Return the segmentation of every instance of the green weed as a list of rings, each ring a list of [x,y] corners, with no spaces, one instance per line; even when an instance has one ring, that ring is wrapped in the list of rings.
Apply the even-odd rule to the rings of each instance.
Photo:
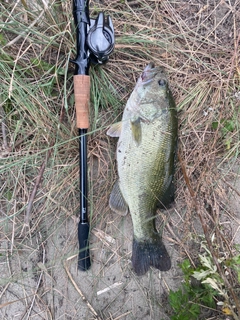
[[[201,313],[201,308],[209,308],[216,310],[218,305],[222,307],[221,311],[225,314],[237,317],[234,311],[235,306],[233,304],[230,300],[224,279],[220,275],[209,250],[203,241],[201,245],[204,250],[204,253],[199,255],[199,264],[196,268],[191,265],[189,259],[185,259],[180,265],[184,276],[184,281],[181,288],[176,291],[170,291],[169,298],[169,303],[175,313],[171,316],[171,320],[177,320],[198,319]],[[227,259],[225,257],[217,259],[221,267],[225,272],[225,274],[229,274],[230,270],[233,270],[237,272],[239,284],[240,282],[240,255],[236,254],[235,256]]]
[[[187,259],[180,264],[184,277],[184,281],[181,288],[176,291],[170,291],[169,298],[169,303],[175,313],[171,316],[171,320],[180,320],[197,319],[200,314],[201,310],[201,305],[209,308],[215,308],[215,303],[214,298],[217,294],[216,290],[212,289],[209,285],[205,284],[198,283],[194,283],[193,279],[193,275],[196,269],[192,268],[190,261]]]
[[[236,130],[236,121],[233,119],[225,120],[227,119],[222,119],[219,121],[213,121],[212,124],[212,128],[215,130],[219,129],[221,134],[221,137],[225,146],[225,147],[228,151],[231,147],[232,142],[232,138],[230,134]]]

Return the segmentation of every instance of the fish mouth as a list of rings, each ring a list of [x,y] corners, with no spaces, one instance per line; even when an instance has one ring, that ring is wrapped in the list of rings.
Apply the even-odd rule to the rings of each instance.
[[[140,78],[142,83],[143,84],[147,84],[151,82],[152,82],[152,81],[155,76],[157,72],[157,68],[155,68],[155,66],[153,62],[150,62],[145,68],[142,73]]]

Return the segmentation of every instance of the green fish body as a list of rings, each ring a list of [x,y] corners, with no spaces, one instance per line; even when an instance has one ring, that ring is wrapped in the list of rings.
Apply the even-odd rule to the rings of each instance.
[[[133,268],[137,275],[144,275],[151,266],[163,271],[169,270],[171,266],[171,261],[163,243],[161,235],[157,232],[155,225],[155,219],[157,207],[164,207],[174,200],[174,188],[173,181],[177,139],[177,113],[172,94],[168,87],[168,82],[163,70],[150,63],[143,71],[126,105],[121,122],[113,125],[106,133],[111,136],[119,137],[116,154],[119,179],[114,186],[109,201],[111,209],[124,216],[129,210],[132,218],[134,233],[132,251],[132,262]]]

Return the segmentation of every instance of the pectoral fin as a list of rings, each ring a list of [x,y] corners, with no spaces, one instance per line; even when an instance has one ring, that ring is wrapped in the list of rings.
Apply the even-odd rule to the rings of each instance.
[[[128,212],[128,206],[123,197],[119,186],[119,182],[117,181],[114,185],[112,191],[110,195],[109,204],[110,208],[118,214],[122,216],[125,216]]]
[[[140,118],[137,118],[137,119],[133,121],[132,119],[131,122],[131,127],[133,138],[137,145],[138,146],[140,145],[142,137],[142,133],[141,126]]]
[[[113,123],[115,124],[111,125],[107,132],[107,136],[108,135],[112,137],[119,137],[122,129],[122,122],[116,122],[118,123]]]

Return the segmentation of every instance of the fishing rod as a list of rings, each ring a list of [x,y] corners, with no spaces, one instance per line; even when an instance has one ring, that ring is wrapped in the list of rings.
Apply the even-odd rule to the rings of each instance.
[[[96,19],[90,19],[89,14],[89,0],[73,0],[73,15],[75,24],[76,38],[76,59],[70,61],[75,64],[74,81],[74,89],[76,116],[76,122],[79,133],[79,154],[80,198],[80,218],[78,226],[79,256],[78,254],[78,270],[85,271],[90,268],[91,264],[89,249],[89,232],[88,209],[88,192],[87,169],[87,132],[89,128],[89,112],[90,90],[90,80],[89,69],[91,64],[100,65],[107,62],[114,47],[114,30],[112,20],[108,15],[105,21],[104,13],[100,12]]]

